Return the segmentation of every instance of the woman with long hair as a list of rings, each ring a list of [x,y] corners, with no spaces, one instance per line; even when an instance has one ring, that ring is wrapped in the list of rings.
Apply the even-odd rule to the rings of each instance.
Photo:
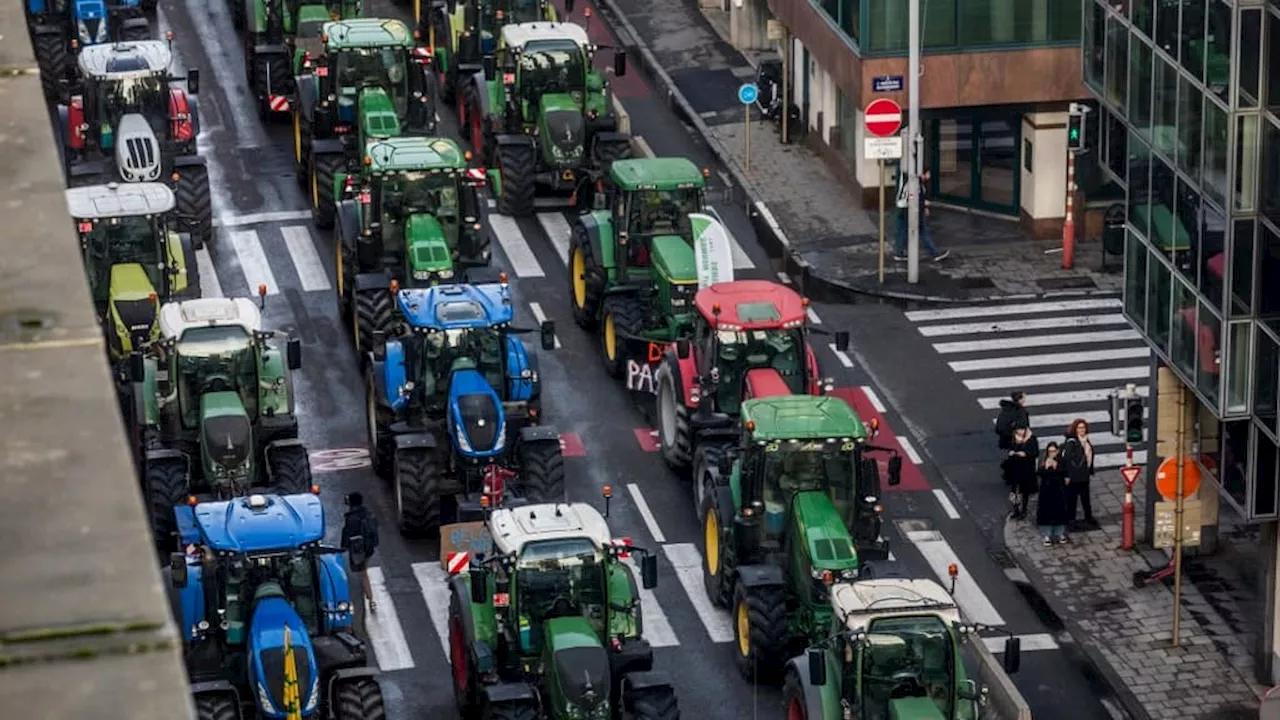
[[[1088,423],[1083,419],[1076,419],[1068,427],[1065,440],[1061,448],[1062,464],[1069,482],[1067,499],[1068,520],[1071,525],[1076,523],[1077,509],[1082,507],[1084,516],[1082,526],[1090,528],[1099,527],[1092,511],[1090,489],[1090,481],[1094,471],[1094,449],[1088,435]]]
[[[1040,481],[1036,520],[1045,546],[1070,542],[1065,527],[1069,519],[1068,510],[1068,495],[1069,481],[1061,464],[1059,444],[1051,441],[1047,444],[1038,464],[1038,473]]]

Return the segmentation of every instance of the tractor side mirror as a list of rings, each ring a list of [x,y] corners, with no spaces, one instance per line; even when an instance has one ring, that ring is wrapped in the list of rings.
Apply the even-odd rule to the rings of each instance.
[[[573,14],[576,5],[575,0],[564,0],[565,15]]]
[[[488,600],[487,594],[488,586],[488,572],[486,568],[474,567],[470,569],[470,599],[473,604],[485,604]]]
[[[688,338],[681,338],[676,341],[676,353],[678,358],[682,360],[687,359],[690,355],[690,344]]]
[[[973,680],[966,680],[961,682],[957,688],[957,695],[958,699],[971,702],[978,700],[978,692],[976,684]]]
[[[130,378],[133,383],[142,383],[145,379],[145,359],[143,355],[140,351],[132,351],[129,356],[129,368]]]
[[[488,82],[492,80],[496,77],[496,59],[491,55],[483,58],[482,62],[482,66],[485,78]]]
[[[291,338],[287,341],[286,348],[286,356],[287,368],[292,371],[302,368],[301,347],[299,338]]]
[[[170,553],[170,562],[171,580],[174,587],[179,589],[186,588],[188,581],[188,570],[184,553],[178,552]]]
[[[901,455],[894,455],[889,458],[888,465],[888,486],[895,487],[901,484],[901,474],[903,461]]]
[[[375,330],[372,335],[373,344],[372,351],[373,356],[376,361],[381,361],[385,360],[386,354],[386,345],[385,332],[381,330]]]
[[[541,341],[541,345],[544,350],[550,351],[555,349],[556,345],[556,334],[554,321],[548,320],[544,320],[541,324],[540,329]]]
[[[188,69],[186,81],[188,94],[194,95],[198,94],[200,85],[199,80],[199,69],[192,68]]]
[[[816,687],[820,687],[825,685],[827,681],[825,655],[821,649],[813,648],[806,651],[810,684]]]
[[[656,555],[647,553],[642,556],[641,563],[642,587],[647,590],[657,587],[657,559]]]
[[[622,77],[626,75],[627,67],[627,56],[625,52],[621,50],[616,50],[614,56],[614,73],[616,77]]]
[[[1006,640],[1002,661],[1003,666],[1006,672],[1010,674],[1017,673],[1020,668],[1021,639],[1017,637],[1011,637]]]
[[[850,333],[847,331],[837,331],[835,334],[835,345],[838,351],[843,352],[847,352],[850,341]]]

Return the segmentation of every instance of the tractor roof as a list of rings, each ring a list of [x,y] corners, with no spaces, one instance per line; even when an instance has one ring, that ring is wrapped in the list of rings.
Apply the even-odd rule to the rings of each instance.
[[[815,440],[837,438],[865,439],[866,431],[863,423],[849,404],[839,397],[825,396],[797,395],[749,399],[742,404],[741,417],[743,424],[753,421],[752,439],[758,441],[787,440]]]
[[[322,29],[322,37],[329,52],[350,49],[393,47],[411,48],[414,42],[413,37],[407,25],[399,19],[355,18],[325,23]]]
[[[611,175],[613,182],[622,189],[627,191],[648,189],[663,190],[704,187],[706,182],[701,170],[686,158],[640,158],[614,161],[611,165]]]
[[[456,284],[452,285],[440,285],[427,288],[401,290],[396,298],[399,310],[412,327],[419,329],[453,329],[486,327],[510,323],[514,317],[509,286],[502,284],[472,285]]]
[[[167,303],[161,307],[159,322],[163,337],[181,339],[189,329],[213,326],[238,325],[245,330],[247,335],[261,330],[261,314],[257,305],[249,298],[203,298],[174,303]]]
[[[560,40],[572,42],[581,47],[591,44],[586,30],[574,23],[562,22],[533,22],[504,25],[501,31],[502,45],[509,48],[523,48],[528,42],[543,40]]]
[[[717,305],[720,310],[717,323],[718,328],[744,330],[798,327],[805,322],[807,309],[800,295],[787,286],[763,280],[740,280],[715,284],[701,290],[695,295],[695,305],[702,316],[709,319],[715,317],[714,310]]]
[[[321,541],[326,533],[323,506],[319,497],[311,494],[293,495],[253,495],[220,502],[200,503],[194,509],[194,522],[198,527],[201,541],[216,551],[246,553],[291,549]]]
[[[162,183],[109,183],[109,184],[72,188],[65,191],[69,210],[72,217],[79,220],[91,220],[164,214],[174,209],[176,204],[175,196],[171,189]]]
[[[612,536],[607,524],[601,513],[589,504],[581,503],[566,504],[541,504],[527,505],[512,509],[500,509],[491,513],[489,520],[489,531],[497,551],[504,554],[513,553],[518,555],[527,543],[548,540],[588,538],[602,550],[611,543]]]
[[[464,153],[455,140],[444,138],[410,137],[395,137],[370,141],[366,147],[366,156],[370,161],[370,168],[373,173],[388,172],[433,170],[438,169],[464,169],[467,163]]]
[[[954,598],[940,585],[932,580],[888,578],[835,584],[830,595],[833,609],[840,617],[845,617],[848,630],[865,630],[872,620],[884,617],[907,615],[935,614],[948,623],[958,623],[962,620]]]
[[[149,76],[167,72],[172,60],[172,54],[167,42],[154,40],[84,46],[78,54],[78,69],[83,76],[99,79],[126,79]]]

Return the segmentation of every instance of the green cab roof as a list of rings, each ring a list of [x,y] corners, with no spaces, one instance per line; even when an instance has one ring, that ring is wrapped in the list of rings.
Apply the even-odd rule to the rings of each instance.
[[[749,422],[755,423],[751,438],[757,441],[788,440],[813,440],[833,438],[852,438],[859,441],[866,439],[866,429],[857,414],[847,402],[837,397],[800,395],[749,399],[742,404],[741,419],[744,426]]]
[[[705,186],[705,180],[700,169],[686,158],[645,158],[613,161],[611,168],[612,181],[621,188],[628,191],[643,189],[667,190],[685,187],[701,188]]]
[[[375,173],[388,172],[434,170],[458,170],[467,167],[464,153],[455,141],[450,139],[411,136],[373,140],[368,143],[365,154],[371,171]]]
[[[412,48],[414,41],[412,34],[405,23],[396,19],[357,18],[325,23],[322,29],[322,36],[329,52],[350,49],[393,47]]]

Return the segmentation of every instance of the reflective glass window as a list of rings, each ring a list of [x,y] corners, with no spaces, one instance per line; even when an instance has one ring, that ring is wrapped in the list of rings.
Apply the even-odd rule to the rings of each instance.
[[[1130,16],[1133,27],[1145,35],[1149,38],[1153,38],[1153,20],[1152,5],[1157,0],[1132,0],[1131,5],[1131,12]]]
[[[1240,13],[1239,68],[1238,96],[1240,109],[1258,108],[1260,95],[1261,57],[1261,11],[1257,9],[1242,9]],[[1230,55],[1230,24],[1231,10],[1225,3],[1217,2],[1210,17],[1210,38],[1215,44],[1211,49],[1208,80],[1211,90],[1227,99]],[[1221,23],[1222,30],[1216,28],[1218,16],[1226,16]],[[1219,42],[1223,46],[1220,51],[1216,46]],[[1222,71],[1215,63],[1228,69]],[[1224,37],[1219,38],[1220,31]]]
[[[1173,285],[1173,302],[1172,335],[1169,353],[1174,366],[1188,377],[1195,377],[1195,368],[1197,345],[1197,300],[1193,288],[1183,280],[1175,278]]]
[[[1146,308],[1148,251],[1147,247],[1136,234],[1130,231],[1126,233],[1126,246],[1124,276],[1125,280],[1124,291],[1124,306],[1126,315],[1139,327],[1144,327],[1146,323],[1145,306]]]
[[[1201,300],[1199,307],[1194,337],[1196,348],[1196,358],[1195,371],[1196,387],[1203,396],[1210,401],[1211,408],[1218,408],[1220,393],[1220,374],[1222,331],[1222,323],[1215,310]]]
[[[1198,80],[1203,80],[1206,55],[1205,30],[1206,20],[1206,0],[1181,0],[1181,65]]]
[[[1082,45],[1084,57],[1084,81],[1100,95],[1104,95],[1104,85],[1106,13],[1103,3],[1091,1],[1084,15]],[[898,5],[906,6],[899,0]]]
[[[1106,139],[1106,165],[1116,176],[1123,185],[1127,181],[1128,145],[1129,134],[1123,120],[1119,115],[1106,111],[1104,107],[1101,113],[1091,113],[1105,115]]]
[[[1180,169],[1198,183],[1201,175],[1201,133],[1203,94],[1184,76],[1180,81],[1178,129],[1177,162]]]
[[[1083,2],[1093,0],[1036,0],[1048,3],[1049,21],[1049,40],[1055,42],[1071,42],[1081,40],[1081,22]]]
[[[1158,157],[1153,155],[1150,201],[1151,205],[1150,210],[1151,214],[1149,239],[1153,246],[1171,259],[1175,253],[1184,253],[1191,248],[1190,232],[1177,215],[1176,199],[1178,190],[1176,175],[1171,167]]]
[[[1228,334],[1228,367],[1226,387],[1226,412],[1232,415],[1248,415],[1249,403],[1248,385],[1252,355],[1251,350],[1251,334],[1254,323],[1248,320],[1230,322]]]
[[[1222,468],[1220,480],[1222,487],[1241,508],[1248,507],[1248,483],[1250,456],[1251,423],[1247,420],[1233,422],[1225,422],[1220,425],[1222,455],[1217,464]]]
[[[1253,314],[1254,267],[1256,258],[1254,248],[1256,221],[1251,218],[1235,220],[1233,228],[1230,313],[1232,317],[1249,316]]]
[[[1155,5],[1155,31],[1156,45],[1176,60],[1179,54],[1179,42],[1178,38],[1179,30],[1180,3],[1175,0],[1156,0]]]
[[[1158,55],[1154,58],[1155,94],[1153,101],[1153,126],[1152,130],[1153,146],[1171,158],[1176,157],[1176,148],[1178,144],[1177,119],[1177,109],[1178,73],[1175,67]]]
[[[1269,428],[1275,432],[1277,414],[1276,410],[1277,396],[1277,365],[1280,361],[1280,347],[1272,335],[1260,327],[1255,336],[1255,349],[1253,373],[1253,413]]]
[[[1222,212],[1205,202],[1201,205],[1199,223],[1197,257],[1196,261],[1197,265],[1198,288],[1203,296],[1211,301],[1216,311],[1220,313],[1226,275],[1226,256],[1225,249],[1227,221]]]
[[[1266,76],[1266,105],[1274,112],[1280,112],[1280,53],[1273,50],[1266,53],[1268,57]],[[1270,15],[1267,20],[1266,47],[1270,49],[1280,48],[1280,20],[1274,15]]]
[[[1149,137],[1151,132],[1152,116],[1153,72],[1153,54],[1150,44],[1135,35],[1131,41],[1131,51],[1129,89],[1128,93],[1129,105],[1128,116],[1132,125],[1145,136]]]
[[[1228,185],[1228,118],[1227,111],[1212,101],[1204,100],[1203,154],[1203,186],[1206,194],[1221,206],[1226,206],[1226,189]]]
[[[1253,517],[1263,517],[1275,515],[1277,510],[1277,446],[1264,432],[1255,431],[1254,451],[1255,455],[1253,485],[1254,489],[1252,513]]]
[[[1260,190],[1261,211],[1274,223],[1280,225],[1280,128],[1269,118],[1263,122],[1261,187],[1256,189]],[[1256,167],[1251,150],[1255,147],[1258,116],[1240,116],[1238,143],[1237,185],[1240,196],[1238,208],[1254,208],[1248,191],[1255,188],[1248,178],[1256,176],[1256,172],[1250,176],[1249,170]]]
[[[1129,221],[1145,236],[1150,238],[1151,180],[1151,153],[1145,142],[1135,134],[1131,133],[1129,141],[1128,182]]]
[[[1148,278],[1146,312],[1146,331],[1155,346],[1167,354],[1169,350],[1169,338],[1172,309],[1172,293],[1173,281],[1172,274],[1167,265],[1159,261],[1155,254],[1148,258]]]
[[[1126,112],[1126,101],[1128,74],[1129,33],[1123,24],[1114,17],[1109,17],[1107,23],[1106,74],[1106,96],[1109,102],[1122,112]]]
[[[1258,260],[1257,267],[1257,312],[1260,317],[1280,317],[1280,234],[1276,233],[1268,223],[1260,223],[1257,247]]]

